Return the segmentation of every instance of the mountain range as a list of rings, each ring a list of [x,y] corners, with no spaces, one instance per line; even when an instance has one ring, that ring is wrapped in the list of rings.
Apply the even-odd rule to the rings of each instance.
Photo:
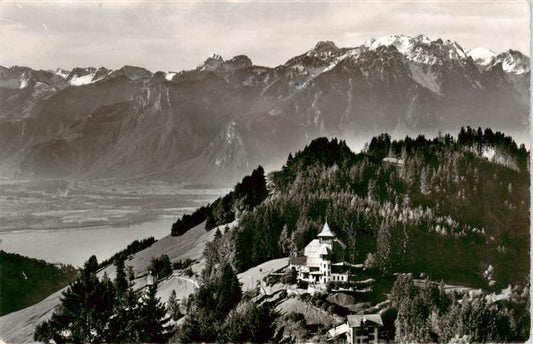
[[[254,65],[248,56],[240,55],[227,60],[215,54],[193,70],[174,72],[152,72],[140,67],[126,66],[116,70],[89,67],[50,71],[32,69],[28,67],[0,67],[0,154],[2,176],[12,178],[121,178],[148,177],[195,183],[230,183],[261,162],[267,169],[278,167],[290,152],[319,136],[335,136],[347,141],[351,147],[359,148],[374,135],[388,131],[394,137],[422,134],[435,135],[439,132],[457,132],[461,126],[483,126],[507,132],[520,142],[529,143],[529,100],[530,58],[513,49],[499,54],[483,48],[465,50],[456,42],[419,36],[392,35],[378,39],[371,39],[355,48],[338,48],[332,41],[318,42],[314,48],[274,68]]]

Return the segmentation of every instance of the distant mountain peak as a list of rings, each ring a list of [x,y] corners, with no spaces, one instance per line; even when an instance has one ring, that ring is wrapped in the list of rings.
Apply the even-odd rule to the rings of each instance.
[[[198,67],[197,70],[202,71],[210,71],[220,73],[223,75],[227,75],[227,74],[240,69],[249,67],[253,65],[252,61],[248,56],[244,55],[239,55],[235,56],[231,59],[226,61],[219,54],[214,54],[206,59],[205,62]]]
[[[414,38],[405,35],[399,34],[395,34],[393,35],[385,36],[378,38],[371,38],[365,42],[364,46],[370,48],[368,49],[374,50],[381,46],[388,46],[393,45],[400,53],[404,54],[409,51],[410,47],[414,44],[415,40]]]
[[[504,127],[522,136],[529,111],[529,57],[513,50],[498,54],[485,69],[472,60],[476,50],[466,51],[453,41],[423,36],[391,35],[367,41],[365,45],[338,48],[333,42],[318,42],[285,63],[274,68],[255,66],[245,54],[225,59],[215,53],[197,68],[180,72],[154,73],[139,67],[125,66],[113,71],[103,68],[75,68],[69,74],[69,79],[62,78],[53,71],[33,70],[26,67],[0,68],[0,86],[4,95],[0,123],[10,122],[1,133],[3,152],[14,163],[6,169],[13,176],[51,175],[64,174],[83,177],[130,176],[169,170],[176,171],[176,178],[198,180],[198,169],[205,168],[203,175],[218,179],[216,175],[243,168],[268,160],[270,156],[286,156],[289,150],[320,134],[341,137],[362,148],[362,141],[379,130],[388,130],[398,137],[413,133],[435,134],[435,127],[444,131],[456,130],[458,125]],[[494,52],[486,51],[479,56],[494,56]],[[21,158],[9,152],[23,152]],[[207,167],[225,168],[218,171]]]
[[[321,41],[317,42],[313,50],[313,51],[318,52],[336,51],[340,49],[335,45],[335,43],[334,42],[327,40],[329,41]]]
[[[363,46],[371,50],[375,50],[381,46],[393,46],[403,55],[409,60],[417,63],[429,65],[441,64],[445,61],[463,60],[467,59],[467,55],[464,50],[457,42],[449,40],[444,41],[440,38],[433,41],[425,35],[419,35],[415,37],[400,34],[396,34],[375,39],[375,37],[365,42]]]
[[[212,59],[220,61],[224,61],[224,60],[221,55],[214,53],[207,59]]]
[[[96,73],[96,68],[92,67],[77,67],[72,69],[66,80],[70,85],[75,86],[80,86],[85,85],[91,83]]]
[[[152,76],[152,73],[146,69],[141,67],[129,65],[124,65],[123,67],[118,70],[113,72],[117,72],[118,74],[122,74],[132,80],[136,80],[141,78],[148,77]]]
[[[503,71],[510,74],[520,75],[530,71],[530,58],[518,51],[510,49],[504,52],[497,54],[489,49],[480,47],[473,49],[467,51],[467,55],[471,57],[476,65],[482,70],[487,70],[491,69],[498,64],[500,64]]]
[[[157,71],[159,72],[154,73],[151,79],[150,80],[150,84],[153,85],[165,82],[166,80],[167,82],[167,74],[161,71]]]
[[[214,53],[204,61],[204,63],[199,66],[198,69],[200,70],[209,71],[213,71],[217,69],[220,64],[224,63],[224,59],[219,55],[215,53]]]
[[[62,68],[58,68],[54,73],[59,76],[65,79],[67,78],[70,73],[71,72]]]
[[[78,75],[76,76],[84,75],[92,73],[96,71],[96,68],[92,67],[76,67],[72,69],[71,74],[72,75]]]
[[[475,63],[484,66],[486,66],[490,64],[496,58],[497,54],[493,51],[489,49],[482,47],[478,47],[467,51],[467,55],[471,57]]]
[[[238,55],[236,56],[235,56],[231,59],[224,62],[227,64],[234,66],[235,69],[239,69],[252,66],[253,64],[252,60],[247,56],[245,55]]]
[[[518,51],[511,49],[507,51],[498,55],[497,60],[502,62],[502,66],[504,71],[508,73],[515,74],[522,74],[526,73],[530,71],[530,58]]]

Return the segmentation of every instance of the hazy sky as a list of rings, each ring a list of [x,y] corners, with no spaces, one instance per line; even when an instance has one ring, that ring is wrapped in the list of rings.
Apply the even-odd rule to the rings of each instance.
[[[425,34],[433,39],[440,38],[455,40],[465,48],[484,46],[498,52],[513,48],[529,54],[529,6],[527,1],[421,1],[282,2],[192,2],[90,1],[30,2],[0,0],[2,22],[0,64],[5,66],[20,65],[46,69],[81,67],[87,66],[115,68],[128,64],[146,67],[151,70],[175,71],[194,68],[214,52],[227,58],[246,53],[256,64],[270,66],[282,64],[291,57],[309,50],[320,40],[332,40],[340,47],[350,47],[359,45],[369,38],[398,33],[409,35]]]

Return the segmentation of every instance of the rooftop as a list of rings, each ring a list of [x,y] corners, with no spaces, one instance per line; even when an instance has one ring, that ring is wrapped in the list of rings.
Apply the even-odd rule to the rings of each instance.
[[[326,221],[321,232],[318,235],[318,237],[327,237],[331,238],[335,237],[335,235],[331,230],[326,219]]]
[[[345,323],[342,324],[329,330],[328,333],[332,338],[339,336],[348,332],[349,326]]]
[[[348,326],[352,328],[356,328],[366,326],[383,326],[383,322],[380,314],[360,314],[356,315],[348,315],[347,318]]]
[[[307,262],[307,256],[303,255],[304,256],[291,256],[289,259],[289,263],[295,265],[305,265]]]

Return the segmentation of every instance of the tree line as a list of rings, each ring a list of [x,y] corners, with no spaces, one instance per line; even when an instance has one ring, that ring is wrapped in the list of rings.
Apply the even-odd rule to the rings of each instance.
[[[268,197],[268,192],[263,167],[261,165],[253,171],[251,175],[244,177],[241,182],[236,184],[231,192],[222,197],[217,198],[212,204],[199,208],[191,214],[185,214],[172,225],[171,232],[172,236],[177,236],[182,235],[192,228],[206,221],[206,229],[209,230],[221,225],[234,221],[237,212],[250,209],[259,204]]]
[[[422,136],[396,141],[384,134],[373,139],[363,153],[353,154],[343,141],[320,139],[315,140],[301,152],[289,157],[285,166],[279,171],[271,174],[273,196],[266,201],[243,213],[233,236],[235,251],[234,263],[239,272],[268,260],[298,253],[315,237],[326,219],[342,241],[348,245],[349,259],[353,262],[367,262],[385,272],[410,271],[414,273],[433,272],[434,278],[477,287],[488,287],[488,282],[482,274],[487,267],[485,238],[489,237],[489,250],[497,288],[520,283],[529,271],[528,241],[529,176],[526,169],[517,171],[486,161],[449,135],[429,140]],[[400,160],[398,165],[386,164],[383,160],[386,156]],[[481,168],[485,174],[482,181]]]

